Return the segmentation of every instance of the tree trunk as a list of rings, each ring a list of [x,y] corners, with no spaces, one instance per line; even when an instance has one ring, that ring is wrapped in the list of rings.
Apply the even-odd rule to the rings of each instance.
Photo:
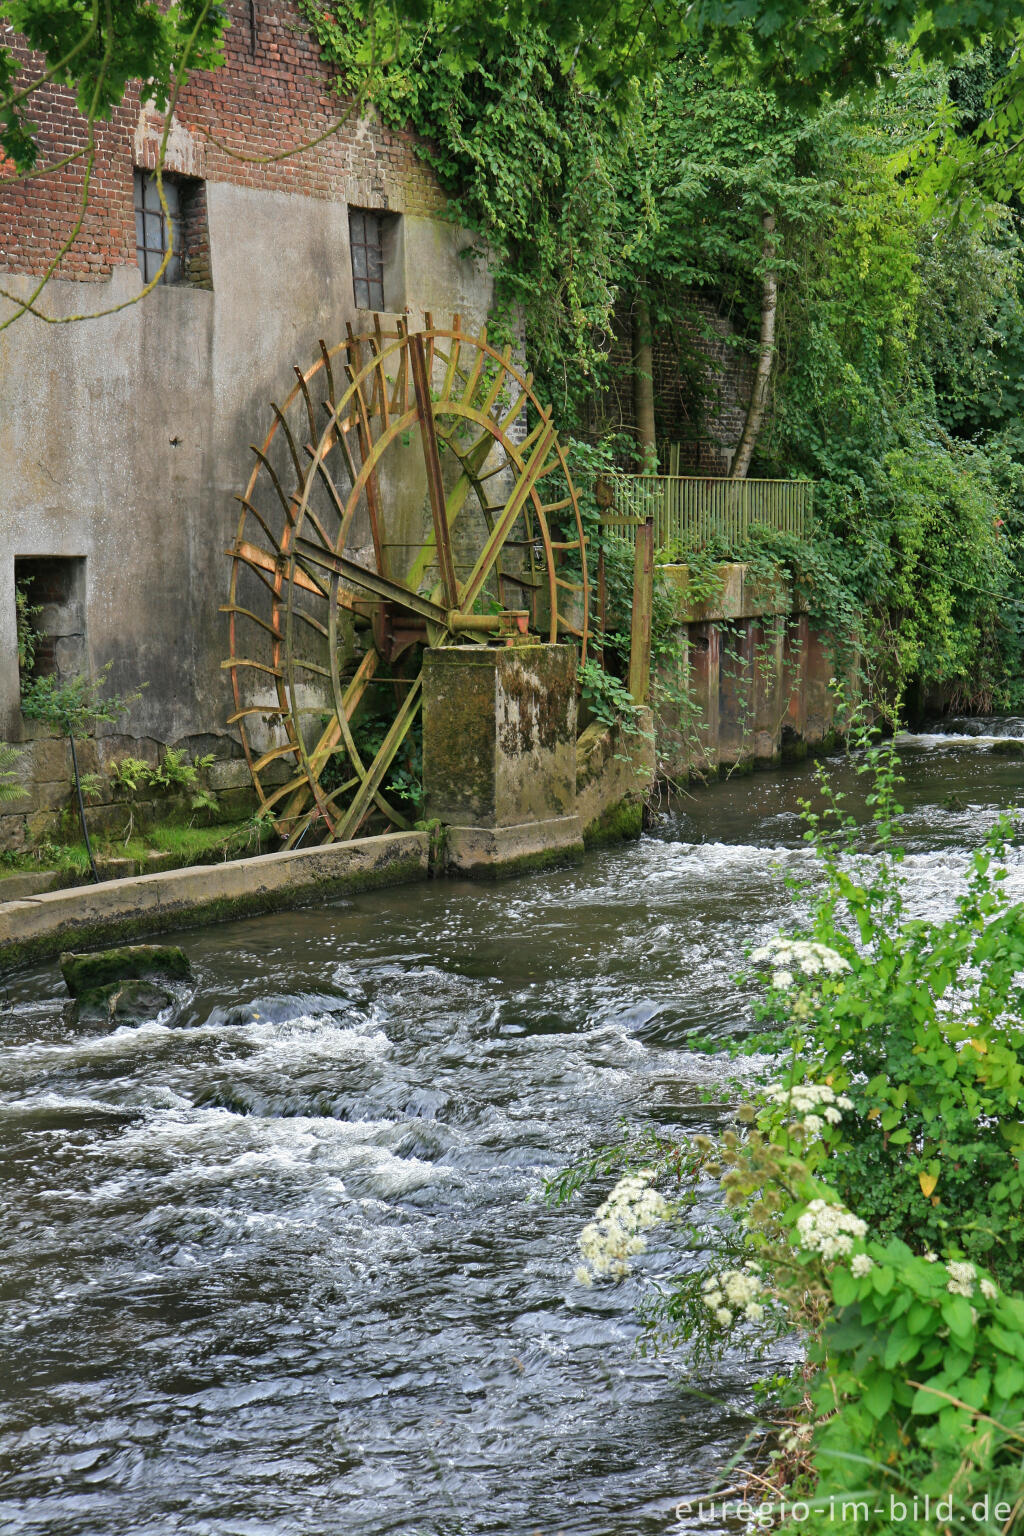
[[[649,308],[645,298],[638,293],[634,302],[632,319],[634,412],[643,473],[657,472],[657,451],[654,404],[652,331]]]
[[[762,424],[775,352],[775,327],[777,303],[777,278],[774,264],[776,222],[774,213],[768,211],[762,216],[764,273],[762,283],[761,319],[757,365],[743,431],[733,457],[729,478],[738,479],[746,478]]]

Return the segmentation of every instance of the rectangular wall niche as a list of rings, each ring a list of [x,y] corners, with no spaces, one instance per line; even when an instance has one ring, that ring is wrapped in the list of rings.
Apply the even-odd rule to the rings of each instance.
[[[24,594],[29,610],[38,610],[31,614],[30,622],[34,635],[34,658],[29,677],[54,676],[64,682],[87,669],[85,598],[86,560],[82,557],[24,556],[15,558],[15,586]]]
[[[405,306],[405,283],[402,215],[382,211],[349,207],[350,246],[354,302],[357,310],[394,313],[401,312]]]

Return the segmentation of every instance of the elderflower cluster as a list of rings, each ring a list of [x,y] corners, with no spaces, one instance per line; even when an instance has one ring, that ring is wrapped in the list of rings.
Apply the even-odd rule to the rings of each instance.
[[[990,1279],[985,1277],[979,1279],[975,1266],[967,1261],[948,1261],[946,1267],[948,1276],[947,1291],[952,1294],[971,1298],[975,1292],[974,1282],[978,1279],[978,1288],[985,1299],[994,1300],[999,1294],[997,1285]]]
[[[838,1204],[831,1204],[817,1197],[811,1201],[796,1223],[801,1245],[808,1250],[820,1252],[825,1259],[834,1259],[851,1252],[855,1239],[862,1239],[867,1233],[866,1223]]]
[[[764,1092],[770,1102],[791,1107],[797,1114],[803,1116],[801,1123],[803,1130],[810,1135],[819,1135],[825,1123],[835,1125],[841,1121],[843,1110],[853,1110],[853,1101],[845,1095],[837,1095],[828,1084],[802,1083],[790,1086],[778,1083],[769,1085]]]
[[[663,1196],[648,1187],[655,1176],[652,1170],[642,1170],[620,1179],[596,1213],[596,1219],[583,1228],[578,1241],[579,1250],[585,1262],[576,1269],[575,1276],[580,1283],[590,1285],[594,1277],[610,1276],[619,1279],[629,1273],[629,1258],[646,1251],[646,1239],[640,1234],[668,1218],[669,1207]]]
[[[850,969],[849,963],[835,950],[821,943],[786,939],[778,937],[752,952],[750,958],[753,964],[771,963],[773,969],[772,984],[776,989],[787,990],[793,986],[795,969],[807,976],[814,976],[823,972],[832,976]]]
[[[764,1302],[759,1299],[765,1291],[756,1265],[750,1262],[741,1270],[727,1270],[717,1277],[708,1277],[702,1284],[703,1302],[723,1327],[729,1327],[737,1316],[741,1315],[751,1322],[760,1322],[764,1313]]]
[[[949,1293],[969,1298],[974,1295],[974,1282],[977,1277],[977,1272],[973,1264],[965,1262],[950,1261],[946,1266],[949,1277],[946,1288]]]

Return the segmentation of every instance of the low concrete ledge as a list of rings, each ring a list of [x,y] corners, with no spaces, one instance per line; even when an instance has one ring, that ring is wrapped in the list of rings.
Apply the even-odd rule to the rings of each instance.
[[[429,872],[429,833],[403,832],[122,879],[0,903],[0,969],[5,970],[54,955],[67,948],[101,944],[158,933],[165,930],[330,901],[358,891],[426,879]]]
[[[691,600],[689,593],[690,579],[688,566],[680,564],[659,565],[657,570],[677,591],[680,604],[679,621],[685,623],[735,620],[806,611],[806,602],[795,597],[784,583],[765,582],[750,574],[748,565],[739,563],[727,563],[716,567],[722,590],[716,597],[702,601]]]
[[[446,829],[446,862],[449,873],[479,879],[500,879],[557,865],[577,862],[583,858],[584,846],[580,817],[573,815],[540,821],[500,827],[450,826]]]

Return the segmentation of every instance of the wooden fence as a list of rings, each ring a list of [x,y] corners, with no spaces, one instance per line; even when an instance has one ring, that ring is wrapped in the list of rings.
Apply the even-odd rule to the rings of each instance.
[[[655,547],[660,551],[702,546],[716,538],[732,546],[743,542],[752,526],[761,526],[802,536],[809,534],[812,515],[813,481],[801,480],[755,479],[732,480],[723,478],[651,475],[634,476],[619,474],[611,482],[615,507],[603,521],[619,530],[630,543],[634,542],[636,524],[653,517]]]

